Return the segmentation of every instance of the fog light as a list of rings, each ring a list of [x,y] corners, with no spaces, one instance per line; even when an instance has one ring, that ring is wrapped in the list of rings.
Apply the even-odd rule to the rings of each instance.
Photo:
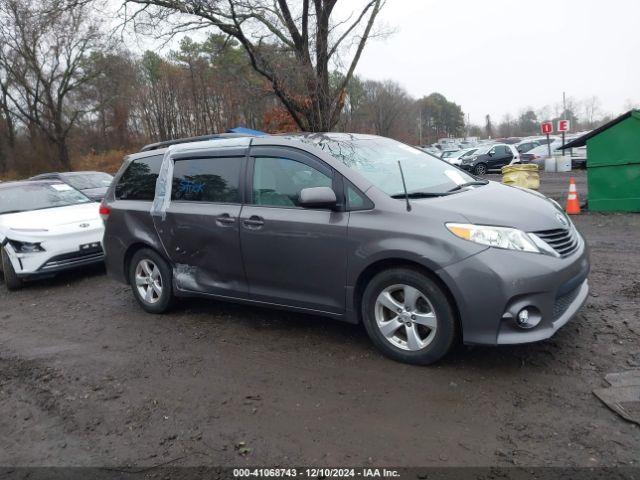
[[[518,312],[516,321],[518,326],[525,329],[533,328],[538,325],[542,317],[534,312],[530,312],[529,308],[524,308]]]
[[[522,326],[526,326],[528,322],[529,318],[529,313],[527,309],[526,308],[521,310],[518,314],[518,324]]]

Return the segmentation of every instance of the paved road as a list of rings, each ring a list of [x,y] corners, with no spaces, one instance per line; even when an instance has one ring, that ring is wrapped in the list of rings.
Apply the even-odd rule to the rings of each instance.
[[[417,367],[394,363],[375,352],[361,327],[313,317],[201,300],[182,301],[172,313],[160,317],[142,313],[127,287],[113,282],[98,268],[63,275],[10,294],[0,288],[0,465],[132,465],[149,467],[170,462],[174,465],[436,465],[621,465],[639,461],[640,431],[608,410],[592,394],[606,373],[640,367],[640,331],[637,299],[640,292],[640,218],[636,215],[589,215],[575,218],[593,248],[592,296],[581,314],[549,341],[529,346],[494,348],[460,348],[435,367]],[[543,190],[560,199],[566,194],[567,177],[543,177]],[[578,175],[580,191],[584,194],[584,175]]]

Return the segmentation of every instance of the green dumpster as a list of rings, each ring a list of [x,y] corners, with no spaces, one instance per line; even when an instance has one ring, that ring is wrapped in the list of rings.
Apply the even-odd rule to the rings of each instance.
[[[590,211],[616,212],[640,212],[640,111],[632,110],[579,138],[572,141],[565,145],[565,149],[587,145],[588,207]]]
[[[610,128],[587,140],[588,196],[589,211],[615,211],[640,212],[640,111],[633,111],[629,117]]]

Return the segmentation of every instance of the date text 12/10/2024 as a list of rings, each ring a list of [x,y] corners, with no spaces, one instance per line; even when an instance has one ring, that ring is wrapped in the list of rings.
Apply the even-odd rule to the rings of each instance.
[[[397,470],[384,468],[238,468],[233,470],[233,474],[234,478],[300,478],[304,479],[331,478],[399,478],[400,474]]]

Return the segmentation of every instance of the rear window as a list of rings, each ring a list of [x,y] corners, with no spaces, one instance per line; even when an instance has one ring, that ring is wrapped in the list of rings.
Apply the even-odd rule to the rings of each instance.
[[[158,177],[162,162],[163,156],[159,155],[137,159],[131,162],[117,184],[115,194],[117,200],[133,200],[154,201],[156,181]]]
[[[63,175],[62,177],[66,183],[79,190],[82,190],[109,187],[113,177],[107,173],[98,172],[94,173],[82,173],[80,174],[76,173]]]
[[[208,158],[177,160],[174,165],[173,174],[171,200],[180,201],[223,203],[239,203],[239,188],[240,170],[242,158],[222,158],[215,157]]]

